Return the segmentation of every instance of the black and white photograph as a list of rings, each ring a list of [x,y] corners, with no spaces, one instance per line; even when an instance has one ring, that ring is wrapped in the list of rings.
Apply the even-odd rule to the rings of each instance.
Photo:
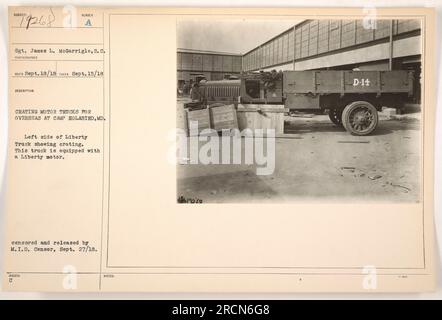
[[[412,8],[409,3],[323,3],[295,1],[239,3],[223,2],[161,3],[93,4],[85,0],[75,3],[1,6],[0,59],[4,66],[0,108],[4,114],[1,159],[0,222],[4,235],[0,249],[0,299],[81,299],[126,298],[163,300],[159,319],[274,318],[299,311],[290,305],[284,311],[277,300],[332,299],[409,299],[441,299],[442,293],[439,273],[441,269],[440,223],[442,112],[437,108],[442,90],[440,78],[440,5],[417,0]]]
[[[421,24],[419,19],[385,19],[369,18],[359,19],[261,20],[245,19],[180,19],[177,23],[177,203],[279,203],[302,202],[420,202],[422,194],[422,93],[423,74]]]

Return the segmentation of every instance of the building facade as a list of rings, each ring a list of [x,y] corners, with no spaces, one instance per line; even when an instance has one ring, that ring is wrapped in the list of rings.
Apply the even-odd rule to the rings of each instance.
[[[184,85],[184,83],[194,82],[202,78],[209,80],[221,80],[233,76],[238,76],[242,70],[242,56],[237,54],[215,52],[209,51],[182,49],[178,49],[177,54],[177,71],[178,85]]]
[[[269,69],[283,70],[346,69],[389,70],[391,57],[392,69],[402,69],[404,64],[420,62],[421,47],[420,26],[420,20],[377,20],[371,28],[364,27],[363,20],[306,20],[302,22],[249,51],[243,57],[243,71],[271,70]]]

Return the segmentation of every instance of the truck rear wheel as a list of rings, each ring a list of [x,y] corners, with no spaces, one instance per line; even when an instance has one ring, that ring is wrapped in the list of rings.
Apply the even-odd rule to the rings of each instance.
[[[334,124],[338,126],[342,126],[342,110],[336,109],[330,109],[328,113],[330,119]]]
[[[370,103],[366,101],[355,101],[346,106],[342,114],[342,122],[346,130],[352,134],[362,136],[367,135],[374,131],[377,126],[378,122],[378,114],[376,108]]]

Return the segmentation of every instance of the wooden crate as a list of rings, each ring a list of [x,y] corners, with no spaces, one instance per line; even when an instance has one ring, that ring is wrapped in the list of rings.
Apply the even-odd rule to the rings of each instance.
[[[263,129],[265,134],[266,129],[274,129],[276,134],[284,134],[284,113],[288,110],[282,105],[239,105],[237,111],[238,126],[241,131],[247,128],[252,130],[259,129]]]
[[[211,122],[211,128],[212,128],[218,131],[225,129],[238,129],[238,123],[236,111],[234,105],[225,105],[223,106],[214,107],[210,108]]]
[[[201,110],[187,111],[187,124],[188,134],[191,135],[191,129],[190,125],[191,121],[197,121],[198,123],[198,133],[205,129],[207,129],[211,128],[210,121],[210,114],[208,109],[203,109]]]

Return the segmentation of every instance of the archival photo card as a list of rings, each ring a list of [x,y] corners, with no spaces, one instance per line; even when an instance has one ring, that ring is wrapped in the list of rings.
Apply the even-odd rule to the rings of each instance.
[[[195,292],[233,293],[352,292],[420,292],[434,290],[436,280],[433,214],[435,99],[435,10],[428,8],[251,8],[19,7],[9,8],[8,104],[9,108],[3,289],[8,291]]]

